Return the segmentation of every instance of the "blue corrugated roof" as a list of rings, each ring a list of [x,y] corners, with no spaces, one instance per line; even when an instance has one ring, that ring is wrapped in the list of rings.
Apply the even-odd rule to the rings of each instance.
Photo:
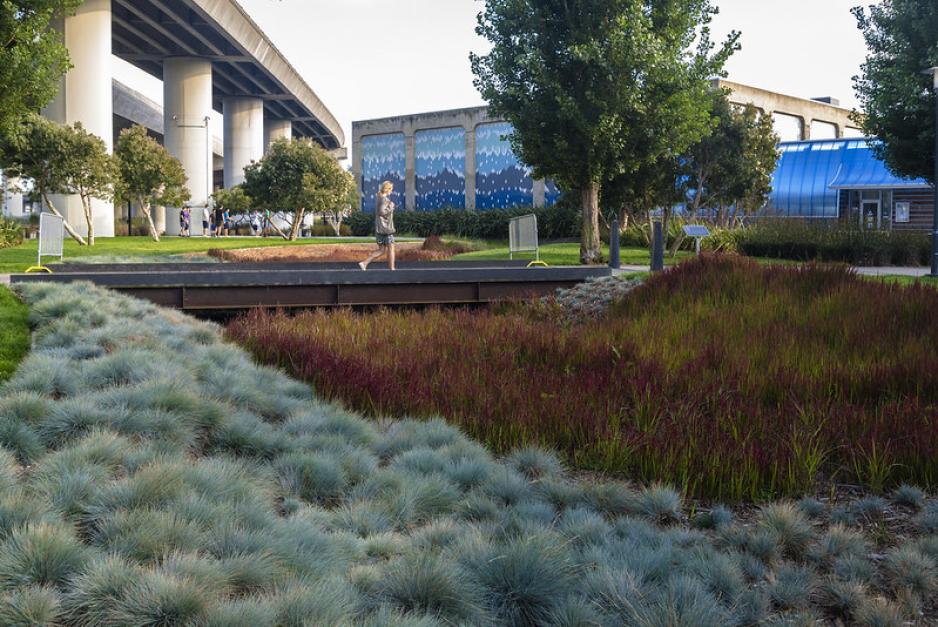
[[[851,140],[844,145],[841,165],[830,185],[831,189],[887,189],[930,188],[929,183],[923,179],[910,179],[895,176],[874,154],[866,140]]]
[[[773,189],[767,208],[767,212],[793,217],[837,218],[839,213],[838,198],[838,189],[904,189],[929,186],[924,180],[912,180],[895,177],[882,162],[875,157],[866,138],[829,140],[781,143],[779,148],[781,156],[771,184]]]

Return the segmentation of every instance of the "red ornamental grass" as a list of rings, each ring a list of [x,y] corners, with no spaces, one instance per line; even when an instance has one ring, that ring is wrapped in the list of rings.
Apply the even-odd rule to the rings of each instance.
[[[489,311],[383,311],[361,314],[347,310],[306,312],[293,316],[256,311],[234,322],[227,331],[264,361],[279,365],[315,385],[320,393],[372,416],[444,416],[501,453],[521,444],[540,443],[560,450],[579,467],[624,472],[637,479],[669,481],[696,495],[725,499],[755,499],[810,490],[820,475],[836,474],[880,489],[906,480],[934,487],[938,481],[938,332],[929,321],[938,320],[938,291],[925,287],[900,287],[862,280],[844,268],[763,266],[732,257],[704,257],[649,280],[602,319],[571,327],[518,307]]]

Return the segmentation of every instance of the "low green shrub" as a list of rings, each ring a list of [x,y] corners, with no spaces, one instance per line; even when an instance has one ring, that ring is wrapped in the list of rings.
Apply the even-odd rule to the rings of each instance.
[[[0,216],[0,249],[9,248],[20,245],[23,241],[23,235],[26,224],[21,221]]]
[[[738,252],[749,256],[776,258],[803,261],[843,262],[855,265],[875,266],[894,265],[899,266],[928,265],[931,253],[931,245],[928,233],[922,232],[861,230],[857,228],[849,228],[839,224],[817,223],[794,219],[761,219],[753,226],[739,232],[737,238]]]
[[[312,226],[310,230],[310,236],[315,237],[336,237],[335,229],[330,225],[319,222]],[[350,227],[348,223],[344,222],[340,225],[340,236],[350,236],[353,234],[351,225]]]
[[[515,217],[534,213],[538,218],[538,230],[540,239],[547,240],[578,238],[581,230],[580,213],[576,209],[559,204],[550,207],[540,208],[525,207],[482,211],[455,209],[445,209],[425,212],[409,211],[397,211],[394,217],[397,233],[428,237],[434,235],[451,235],[472,239],[506,240],[508,236],[509,221]],[[346,221],[354,236],[367,236],[374,232],[374,213],[356,212]]]

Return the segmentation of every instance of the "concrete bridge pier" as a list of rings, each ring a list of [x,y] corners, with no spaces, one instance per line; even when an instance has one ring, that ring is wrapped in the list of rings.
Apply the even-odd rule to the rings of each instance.
[[[164,107],[164,144],[168,151],[180,161],[188,179],[188,186],[191,196],[189,203],[192,209],[191,235],[202,235],[201,212],[208,202],[212,189],[213,164],[211,123],[212,103],[212,65],[211,60],[193,57],[173,57],[165,59],[163,67]],[[179,235],[179,207],[166,209],[166,234]]]
[[[279,139],[292,140],[293,136],[292,121],[289,120],[266,118],[264,122],[264,154],[268,151],[271,144]]]
[[[113,150],[112,72],[111,67],[112,17],[110,0],[86,0],[77,9],[75,14],[62,19],[55,26],[62,34],[73,66],[61,79],[58,93],[54,99],[42,112],[45,117],[59,123],[72,125],[79,121],[85,129],[103,140],[109,152]],[[51,200],[72,226],[81,234],[86,234],[87,228],[80,196],[55,195]],[[92,207],[95,236],[111,238],[114,234],[114,203],[94,199]]]
[[[224,126],[224,188],[230,188],[244,182],[244,168],[263,157],[265,145],[264,140],[264,104],[261,98],[233,97],[224,99],[223,104]]]

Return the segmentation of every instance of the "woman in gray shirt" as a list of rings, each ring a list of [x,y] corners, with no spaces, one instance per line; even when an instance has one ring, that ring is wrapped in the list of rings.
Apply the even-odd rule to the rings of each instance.
[[[363,271],[367,269],[368,265],[386,253],[390,270],[395,270],[395,252],[394,239],[395,229],[393,219],[395,204],[391,201],[390,196],[393,190],[393,184],[389,181],[384,181],[381,185],[377,195],[375,211],[375,225],[376,241],[380,249],[358,264]]]

